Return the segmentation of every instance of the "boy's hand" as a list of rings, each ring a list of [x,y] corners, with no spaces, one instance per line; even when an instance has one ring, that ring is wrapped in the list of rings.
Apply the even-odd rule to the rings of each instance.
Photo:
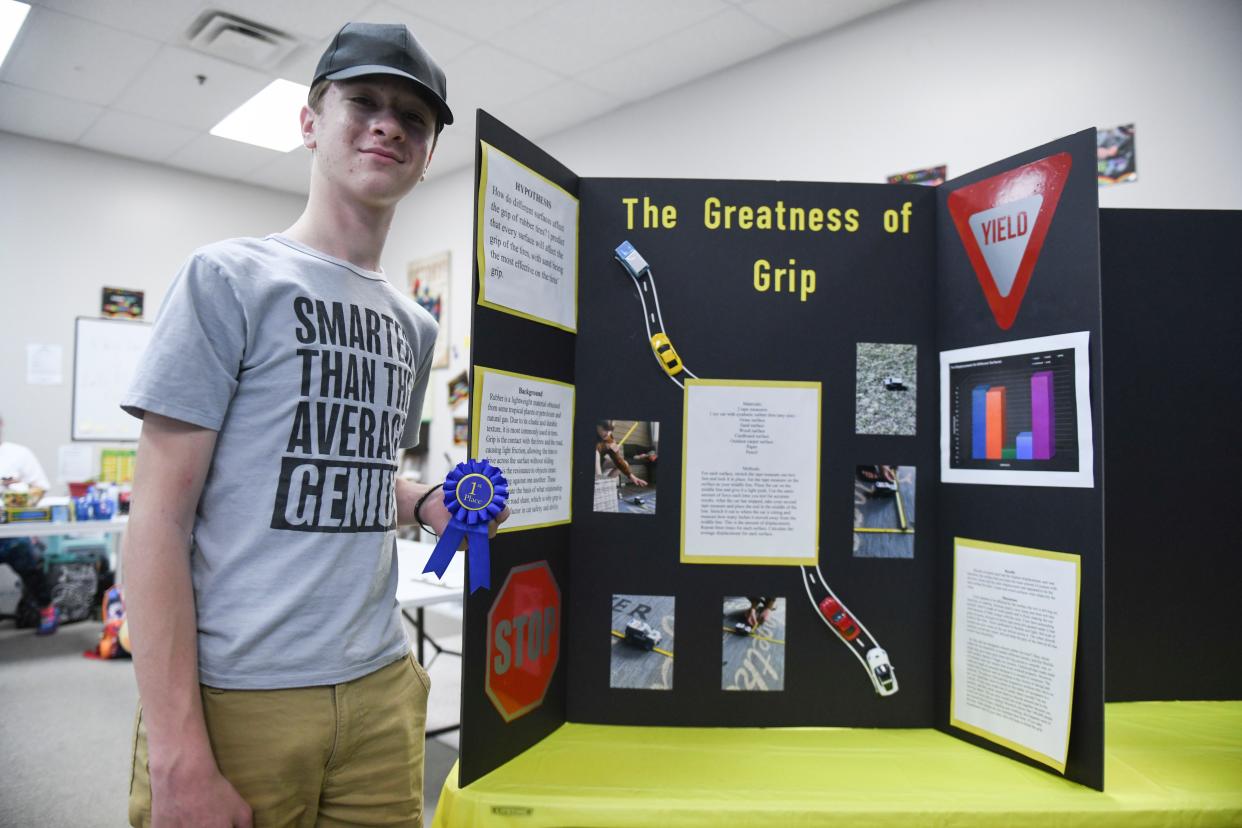
[[[152,828],[253,828],[253,813],[250,807],[226,778],[214,766],[198,772],[172,773],[160,783],[152,773]]]

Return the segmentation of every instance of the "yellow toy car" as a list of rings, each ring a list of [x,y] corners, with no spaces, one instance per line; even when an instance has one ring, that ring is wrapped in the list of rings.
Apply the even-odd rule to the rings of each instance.
[[[682,371],[682,364],[679,357],[666,334],[662,333],[655,333],[650,340],[651,346],[665,372],[671,377]]]

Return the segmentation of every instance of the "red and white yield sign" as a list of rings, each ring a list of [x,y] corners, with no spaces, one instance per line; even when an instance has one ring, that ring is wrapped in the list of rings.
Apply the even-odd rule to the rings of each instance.
[[[958,189],[948,196],[949,210],[997,324],[1003,329],[1010,329],[1016,317],[1053,217],[1072,162],[1071,154],[1062,152]]]
[[[558,662],[561,623],[561,598],[559,588],[545,560],[516,567],[509,572],[488,614],[488,664],[485,691],[506,723],[524,715],[542,704]]]

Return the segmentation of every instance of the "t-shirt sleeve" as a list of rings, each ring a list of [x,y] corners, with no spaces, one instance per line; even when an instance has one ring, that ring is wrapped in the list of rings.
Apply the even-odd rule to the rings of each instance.
[[[246,333],[245,315],[232,284],[215,263],[199,252],[189,259],[175,279],[162,306],[149,343],[121,406],[127,413],[140,418],[149,412],[219,431],[236,388],[245,351]]]
[[[429,344],[416,372],[404,429],[400,442],[400,448],[406,449],[418,446],[422,414],[425,397],[429,382],[430,371],[435,349],[435,330],[433,329]]]

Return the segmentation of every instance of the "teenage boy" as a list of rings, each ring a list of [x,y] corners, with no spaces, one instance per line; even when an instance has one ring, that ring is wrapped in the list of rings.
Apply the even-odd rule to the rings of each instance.
[[[397,203],[423,178],[441,127],[452,123],[443,72],[405,26],[351,23],[342,28],[320,60],[300,126],[313,160],[308,202],[302,216],[282,234],[220,242],[196,251],[173,282],[124,408],[143,419],[125,560],[126,601],[141,702],[136,729],[129,816],[133,825],[417,825],[422,817],[423,746],[428,676],[412,658],[396,600],[395,525],[421,519],[439,532],[450,519],[435,489],[396,479],[399,449],[415,445],[437,329],[430,316],[385,280],[378,263]]]

